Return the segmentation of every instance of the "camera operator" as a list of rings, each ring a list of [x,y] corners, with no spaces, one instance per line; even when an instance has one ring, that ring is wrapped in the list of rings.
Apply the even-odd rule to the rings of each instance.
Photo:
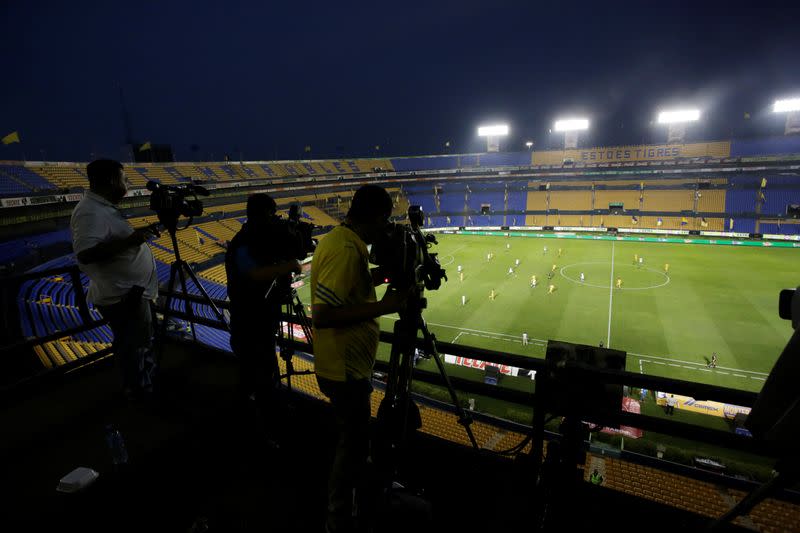
[[[274,423],[277,407],[277,388],[280,380],[276,354],[276,336],[280,315],[280,306],[287,294],[291,274],[301,272],[300,263],[294,258],[287,258],[285,226],[278,224],[275,201],[267,194],[260,193],[249,196],[247,204],[247,221],[230,242],[225,259],[230,307],[231,346],[240,363],[241,392],[245,401],[254,396],[258,413],[262,417],[263,429],[268,433],[275,430]],[[266,424],[267,417],[272,418],[272,424]]]
[[[353,491],[363,476],[369,451],[369,433],[371,381],[372,371],[378,348],[379,332],[377,317],[401,310],[405,304],[405,296],[389,290],[381,301],[377,301],[374,278],[380,277],[369,269],[367,245],[385,236],[392,208],[392,200],[384,189],[376,185],[363,185],[355,194],[345,222],[331,231],[320,243],[313,257],[311,279],[314,338],[315,369],[320,389],[331,400],[338,430],[338,441],[334,461],[329,479],[327,531],[348,531],[352,529]]]
[[[150,303],[157,295],[158,283],[153,255],[145,241],[158,234],[153,227],[134,229],[116,207],[127,192],[128,183],[121,164],[117,161],[101,159],[92,162],[87,167],[90,189],[74,209],[70,221],[73,247],[79,267],[90,279],[88,298],[108,321],[113,333],[112,349],[121,370],[125,394],[132,400],[147,399],[151,396],[156,365],[152,348],[153,330]]]

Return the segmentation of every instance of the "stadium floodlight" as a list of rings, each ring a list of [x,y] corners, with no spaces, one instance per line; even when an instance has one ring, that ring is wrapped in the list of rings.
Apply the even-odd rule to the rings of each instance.
[[[775,100],[773,107],[773,112],[779,113],[782,112],[795,112],[800,111],[800,98],[790,98],[792,99]]]
[[[589,119],[576,118],[578,119],[565,119],[556,121],[554,127],[555,131],[561,132],[574,131],[588,130],[589,126]]]
[[[508,125],[504,124],[497,124],[499,125],[481,126],[478,129],[478,136],[501,136],[508,135],[509,131]]]
[[[690,122],[699,120],[700,116],[700,110],[696,109],[689,109],[685,110],[663,111],[659,113],[657,122],[661,124],[666,124]]]

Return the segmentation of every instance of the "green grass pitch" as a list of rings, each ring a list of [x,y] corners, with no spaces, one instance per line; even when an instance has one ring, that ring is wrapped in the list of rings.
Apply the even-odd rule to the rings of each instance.
[[[450,279],[437,291],[426,291],[429,306],[423,315],[439,340],[476,346],[497,351],[543,357],[547,339],[608,346],[628,352],[627,367],[632,371],[747,390],[758,391],[791,333],[791,325],[777,316],[778,292],[800,283],[800,250],[712,245],[650,243],[520,237],[438,235],[440,245],[435,247]],[[716,369],[707,369],[707,360],[714,351],[720,356]],[[381,318],[381,329],[391,330],[393,317]],[[611,279],[622,278],[622,289],[610,288]],[[643,267],[634,266],[634,255],[643,256]],[[527,332],[531,344],[522,345],[522,332]],[[530,288],[531,275],[538,277],[538,287]],[[521,262],[511,275],[507,273],[517,258]],[[456,266],[463,267],[464,280],[460,282]],[[550,282],[557,287],[553,294],[547,294]],[[552,282],[546,276],[557,265]],[[497,295],[493,301],[488,297],[493,289]],[[486,261],[489,252],[494,252],[494,259]],[[664,264],[669,263],[669,274],[664,273]],[[584,284],[578,279],[582,271],[585,276]]]

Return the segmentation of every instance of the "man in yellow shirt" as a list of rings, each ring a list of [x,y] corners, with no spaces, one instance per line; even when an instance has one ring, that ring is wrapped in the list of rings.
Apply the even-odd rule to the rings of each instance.
[[[329,479],[327,528],[332,531],[348,531],[352,529],[353,494],[366,466],[369,447],[370,396],[372,390],[371,377],[378,346],[379,329],[377,317],[399,311],[405,304],[404,297],[392,290],[387,291],[382,300],[376,301],[375,285],[383,277],[369,269],[367,246],[382,238],[385,234],[393,205],[390,195],[381,187],[372,184],[363,186],[355,193],[345,222],[331,231],[320,243],[313,257],[311,279],[315,366],[316,375],[321,391],[331,399],[339,435],[335,457]]]

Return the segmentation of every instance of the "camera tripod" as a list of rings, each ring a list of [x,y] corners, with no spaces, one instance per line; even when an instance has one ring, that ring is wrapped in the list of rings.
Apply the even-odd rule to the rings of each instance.
[[[291,379],[293,375],[304,375],[315,374],[311,370],[295,371],[293,366],[292,359],[295,353],[294,345],[295,335],[293,324],[297,324],[301,326],[305,342],[307,342],[310,348],[313,348],[313,338],[309,320],[305,312],[303,304],[296,290],[290,286],[288,291],[282,298],[280,305],[285,309],[285,313],[288,317],[284,324],[279,324],[278,328],[280,356],[285,361],[286,373],[278,376],[279,380],[286,379],[288,391],[292,393],[292,386]],[[269,299],[278,285],[277,277],[272,283],[264,298]]]
[[[170,274],[167,289],[167,295],[164,303],[162,324],[159,329],[158,347],[160,352],[167,330],[168,318],[172,310],[176,280],[179,280],[181,289],[184,295],[188,295],[187,284],[187,275],[192,280],[199,291],[204,304],[210,307],[225,329],[229,331],[229,326],[222,311],[215,304],[197,277],[190,265],[181,258],[176,234],[177,228],[177,218],[168,218],[159,213],[159,218],[169,232],[175,255],[175,260],[170,266]],[[198,342],[193,319],[195,315],[191,302],[183,300],[184,313],[188,315],[191,326],[193,341]]]
[[[441,357],[437,350],[435,337],[429,330],[422,315],[422,310],[425,306],[425,299],[418,293],[410,298],[406,310],[400,312],[400,319],[395,322],[386,389],[384,398],[379,408],[378,417],[382,431],[381,453],[384,457],[381,473],[387,486],[391,486],[391,477],[397,473],[400,462],[407,456],[409,432],[421,427],[421,419],[417,408],[411,398],[411,389],[415,352],[419,331],[423,337],[423,353],[433,359],[446,386],[458,417],[458,423],[464,427],[473,448],[478,450],[478,444],[471,429],[472,417],[462,407],[447,374]]]

